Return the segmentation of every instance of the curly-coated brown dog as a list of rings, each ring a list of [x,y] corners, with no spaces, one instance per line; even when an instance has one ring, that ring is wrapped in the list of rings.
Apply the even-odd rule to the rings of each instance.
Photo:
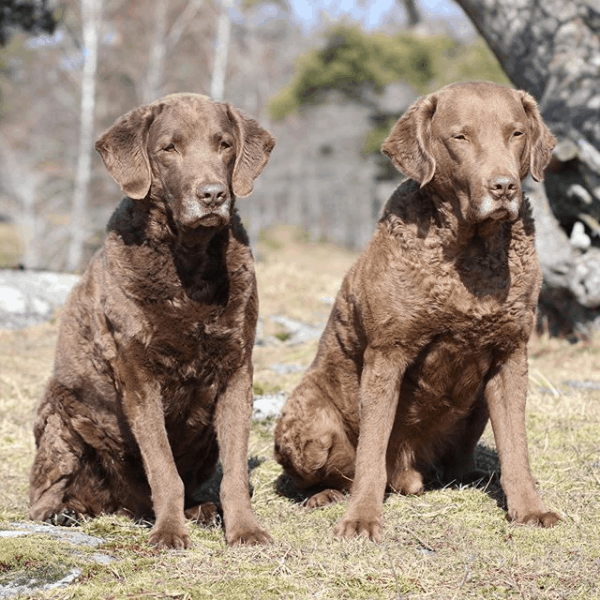
[[[546,509],[536,490],[529,468],[525,424],[527,373],[527,343],[535,323],[541,276],[534,241],[534,227],[529,204],[522,196],[521,181],[529,172],[540,181],[554,146],[554,138],[542,121],[535,102],[529,94],[490,83],[463,83],[449,86],[417,101],[396,124],[381,149],[409,179],[399,186],[387,203],[370,244],[345,277],[310,369],[287,401],[276,428],[275,456],[299,488],[320,487],[307,504],[313,508],[340,499],[348,489],[351,494],[346,514],[336,526],[335,535],[347,538],[362,534],[379,541],[382,527],[382,505],[385,489],[412,495],[423,491],[423,475],[434,462],[443,465],[447,479],[462,478],[474,469],[474,449],[490,416],[497,445],[510,520],[552,527],[560,517]]]
[[[184,515],[201,521],[204,511],[192,497],[199,484],[212,475],[219,455],[223,466],[221,498],[227,543],[262,543],[271,539],[259,526],[251,508],[247,467],[247,447],[252,405],[252,353],[258,309],[253,260],[246,235],[234,207],[235,198],[249,195],[275,144],[271,135],[236,109],[196,94],[176,94],[129,112],[96,142],[107,169],[126,195],[108,223],[106,240],[69,298],[62,315],[53,373],[39,405],[35,429],[37,452],[30,476],[30,518],[64,524],[72,518],[117,512],[156,519],[149,542],[161,547],[184,548],[190,545]]]

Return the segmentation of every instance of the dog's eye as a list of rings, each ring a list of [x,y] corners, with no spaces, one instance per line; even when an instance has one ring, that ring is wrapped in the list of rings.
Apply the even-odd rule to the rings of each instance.
[[[513,133],[513,137],[515,137],[515,138],[523,136],[525,134],[522,132],[517,130]]]
[[[457,134],[453,135],[453,138],[457,140],[465,140],[467,139],[465,135],[463,134]]]
[[[221,140],[220,145],[220,149],[224,151],[230,149],[232,146],[232,144],[224,140]]]
[[[167,145],[162,149],[166,152],[172,152],[176,151],[176,148],[174,144],[172,143],[171,143]]]

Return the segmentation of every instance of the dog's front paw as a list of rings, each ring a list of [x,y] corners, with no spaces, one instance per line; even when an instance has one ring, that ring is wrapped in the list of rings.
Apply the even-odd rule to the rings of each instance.
[[[177,549],[179,550],[191,547],[191,541],[189,536],[185,527],[179,527],[172,524],[167,525],[163,525],[159,527],[155,526],[152,531],[149,538],[149,544],[155,546],[160,549]]]
[[[264,530],[257,525],[253,526],[239,527],[231,531],[226,531],[226,541],[228,545],[262,545],[270,543],[272,539],[268,532]]]
[[[507,513],[507,519],[514,523],[528,525],[540,526],[546,528],[554,527],[562,518],[557,513],[550,511],[531,511],[533,512],[513,513],[511,512]]]
[[[346,516],[337,523],[334,529],[334,535],[339,538],[346,539],[350,539],[362,536],[367,537],[376,543],[380,542],[382,538],[382,519],[379,517],[372,517],[368,516],[355,518],[351,516]]]

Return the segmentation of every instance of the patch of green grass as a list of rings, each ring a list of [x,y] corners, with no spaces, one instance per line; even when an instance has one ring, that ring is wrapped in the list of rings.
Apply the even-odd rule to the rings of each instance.
[[[275,337],[279,340],[283,342],[285,342],[289,340],[292,336],[292,334],[286,331],[282,331],[284,332],[279,332],[275,333]]]
[[[29,536],[13,538],[3,538],[0,544],[0,585],[5,585],[11,582],[20,586],[27,585],[34,581],[46,584],[54,583],[67,575],[74,565],[75,561],[69,551],[66,551],[61,543],[38,536]]]
[[[278,384],[267,381],[256,381],[255,379],[253,386],[253,391],[254,395],[259,396],[279,393],[283,389]]]

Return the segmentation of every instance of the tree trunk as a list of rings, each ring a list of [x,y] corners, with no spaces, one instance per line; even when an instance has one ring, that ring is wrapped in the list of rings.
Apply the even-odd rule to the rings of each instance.
[[[221,0],[221,9],[218,22],[217,36],[211,83],[211,97],[217,101],[222,101],[224,97],[225,82],[230,40],[231,28],[231,24],[228,13],[229,8],[233,5],[232,0]]]
[[[165,62],[167,49],[166,47],[167,25],[168,8],[169,4],[168,0],[155,0],[155,13],[153,27],[153,35],[148,60],[148,64],[146,78],[141,100],[144,104],[149,103],[157,99],[161,94],[164,78]]]
[[[187,26],[193,19],[201,6],[202,0],[190,0],[182,10],[170,29],[167,28],[167,21],[169,14],[169,0],[155,0],[155,12],[153,28],[153,35],[149,53],[146,77],[142,94],[142,103],[149,103],[161,97],[165,81],[165,73],[167,54],[172,52],[180,40]]]
[[[528,190],[538,222],[538,250],[544,273],[544,285],[540,302],[540,315],[552,333],[582,336],[600,315],[600,118],[600,0],[456,0],[475,25],[516,87],[527,90],[538,100],[543,117],[557,138],[557,146],[543,186],[528,185]]]
[[[40,240],[44,237],[41,233],[40,219],[37,208],[38,193],[43,176],[39,169],[30,163],[27,157],[15,155],[9,140],[0,132],[0,144],[3,148],[1,166],[2,182],[3,186],[8,193],[17,203],[16,218],[21,234],[23,245],[23,252],[20,258],[20,265],[26,269],[35,269],[41,266]]]
[[[81,89],[80,122],[78,157],[76,176],[70,222],[70,242],[67,255],[66,267],[67,271],[74,271],[80,268],[83,255],[84,242],[86,238],[85,215],[87,208],[88,193],[91,176],[91,168],[94,137],[94,123],[98,44],[98,32],[100,24],[101,6],[102,0],[81,0],[82,28],[83,39],[84,61]]]

